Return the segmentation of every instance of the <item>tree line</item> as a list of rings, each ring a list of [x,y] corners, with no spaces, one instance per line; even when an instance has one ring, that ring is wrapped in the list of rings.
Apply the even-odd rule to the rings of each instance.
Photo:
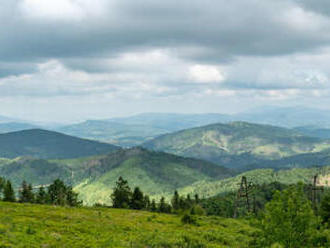
[[[133,191],[129,185],[127,180],[120,177],[117,181],[114,189],[111,195],[112,203],[112,207],[117,208],[131,209],[140,210],[146,210],[154,212],[167,213],[177,213],[181,212],[188,211],[192,214],[203,214],[204,212],[199,204],[200,202],[198,194],[196,194],[192,200],[189,194],[185,197],[179,195],[177,191],[175,191],[171,201],[171,203],[166,202],[165,197],[161,197],[160,201],[156,203],[155,199],[150,200],[150,197],[146,194],[143,193],[139,187],[135,187]]]
[[[54,182],[47,187],[41,186],[36,190],[34,190],[32,184],[29,184],[25,181],[22,182],[21,186],[18,191],[18,199],[16,196],[15,191],[10,180],[0,178],[0,194],[2,201],[13,202],[26,203],[47,204],[65,206],[78,206],[82,205],[82,201],[78,200],[78,194],[74,192],[71,186],[67,186],[64,182],[59,179],[54,180]]]

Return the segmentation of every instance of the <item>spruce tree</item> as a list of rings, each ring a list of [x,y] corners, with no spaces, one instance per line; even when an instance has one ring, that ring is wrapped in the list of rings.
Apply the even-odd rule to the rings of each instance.
[[[46,204],[47,202],[47,194],[43,186],[41,186],[38,191],[37,195],[36,196],[36,203],[41,204]]]
[[[116,183],[116,187],[114,189],[112,195],[111,193],[111,198],[113,203],[113,207],[116,208],[129,208],[131,200],[132,193],[127,181],[125,180],[121,177],[120,176]]]
[[[8,180],[5,185],[4,190],[4,196],[3,201],[11,202],[15,202],[16,201],[15,194],[15,193],[12,186],[11,182]]]
[[[150,199],[148,195],[145,195],[144,198],[144,208],[148,210],[150,210],[151,204]]]
[[[28,185],[26,181],[23,181],[21,187],[20,191],[19,192],[19,202],[22,203],[33,203],[34,201],[34,195],[32,185]]]
[[[162,197],[159,204],[158,211],[162,213],[168,213],[169,209],[168,204],[166,204],[165,199],[166,198]]]
[[[174,195],[171,201],[173,209],[175,210],[179,210],[180,208],[180,197],[177,190],[175,190]]]
[[[200,200],[199,199],[199,195],[197,194],[195,194],[194,198],[195,196],[195,204],[199,204]]]
[[[62,206],[67,204],[67,188],[64,183],[60,179],[56,179],[48,188],[48,193],[50,201],[51,204],[56,205],[62,205]]]
[[[156,212],[157,210],[157,208],[155,200],[153,199],[150,206],[150,210],[153,212]]]
[[[130,206],[132,209],[136,209],[138,210],[143,209],[145,205],[144,202],[144,198],[143,194],[139,188],[140,187],[136,187],[132,195]]]
[[[69,187],[67,187],[66,194],[66,199],[67,205],[74,207],[82,205],[82,200],[81,202],[78,198],[78,193],[75,193],[72,188],[71,186]]]

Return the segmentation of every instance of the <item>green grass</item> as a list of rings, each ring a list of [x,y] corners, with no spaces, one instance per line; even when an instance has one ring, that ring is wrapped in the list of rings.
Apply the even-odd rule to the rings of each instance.
[[[86,247],[116,247],[120,248],[129,247],[157,247],[176,248],[229,247],[252,247],[248,245],[258,234],[258,230],[250,226],[246,221],[221,218],[217,217],[197,217],[197,225],[185,225],[181,223],[180,216],[137,211],[100,208],[70,208],[41,205],[20,204],[0,202],[0,247],[59,247],[63,248]]]

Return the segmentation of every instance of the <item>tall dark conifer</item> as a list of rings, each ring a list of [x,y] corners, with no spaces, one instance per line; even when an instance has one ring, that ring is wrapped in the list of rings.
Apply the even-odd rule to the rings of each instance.
[[[3,201],[11,202],[15,202],[16,201],[15,194],[15,193],[12,186],[11,182],[8,180],[5,185],[4,188],[4,194],[3,192],[4,196]]]

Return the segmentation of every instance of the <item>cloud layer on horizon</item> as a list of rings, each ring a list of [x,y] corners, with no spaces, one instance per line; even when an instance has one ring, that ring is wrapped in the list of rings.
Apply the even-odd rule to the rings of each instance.
[[[264,104],[327,104],[330,93],[329,79],[330,75],[330,43],[330,4],[325,0],[316,1],[308,0],[235,0],[229,1],[199,0],[167,1],[159,2],[151,0],[130,1],[126,0],[5,0],[0,5],[0,112],[35,119],[52,120],[60,118],[80,119],[85,116],[100,118],[107,115],[118,115],[149,111],[184,112],[228,112],[241,110],[242,105],[252,107]],[[106,109],[101,108],[117,105]]]

